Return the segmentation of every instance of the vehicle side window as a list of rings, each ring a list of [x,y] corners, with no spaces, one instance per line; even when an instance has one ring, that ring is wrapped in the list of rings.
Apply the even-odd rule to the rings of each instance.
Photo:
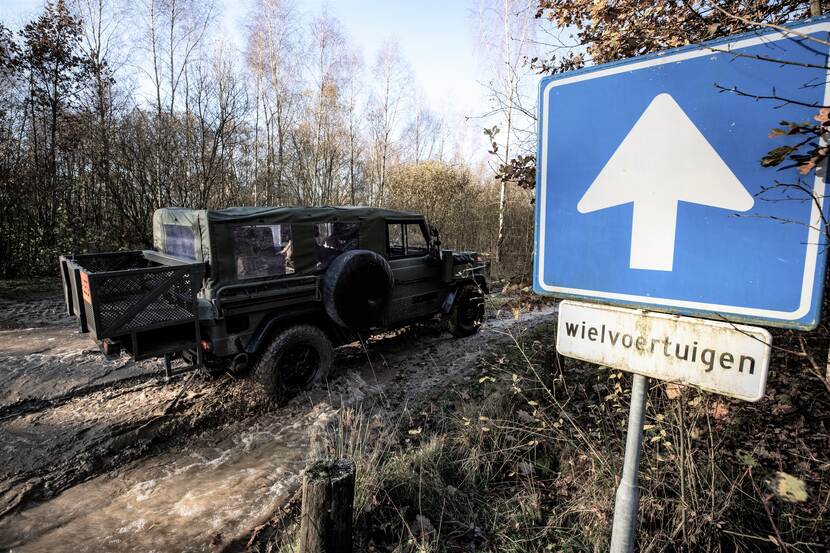
[[[405,225],[406,227],[406,256],[413,256],[426,255],[428,252],[428,243],[420,224],[414,223],[409,223]]]
[[[163,227],[165,236],[164,245],[164,253],[175,256],[193,260],[197,259],[195,248],[195,239],[192,227],[186,225],[170,224],[164,224]]]
[[[405,255],[404,238],[402,224],[398,223],[391,223],[387,225],[388,231],[388,249],[390,257],[401,257]]]
[[[290,225],[237,225],[232,228],[237,279],[245,279],[277,276],[294,273],[291,233]]]
[[[332,260],[342,253],[359,247],[359,225],[356,223],[338,222],[316,223],[314,232],[315,236],[317,263],[317,269],[326,268]]]

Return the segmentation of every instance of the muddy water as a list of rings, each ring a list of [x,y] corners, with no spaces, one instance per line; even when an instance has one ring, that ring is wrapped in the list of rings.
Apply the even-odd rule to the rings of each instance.
[[[292,421],[285,416],[259,417],[253,427],[229,429],[220,437],[176,453],[142,460],[118,472],[100,476],[66,491],[55,499],[0,521],[0,549],[25,552],[178,551],[213,551],[242,534],[274,511],[296,487],[299,473],[308,456],[310,436],[329,419],[332,411],[322,404]]]
[[[72,326],[64,325],[40,328],[0,329],[0,408],[24,400],[35,398],[54,398],[86,387],[115,382],[119,380],[159,371],[162,362],[154,360],[136,363],[124,357],[113,360],[106,359],[99,353],[95,344],[87,335],[81,334]]]
[[[402,336],[373,343],[368,351],[360,346],[339,356],[340,374],[330,388],[294,400],[288,407],[241,422],[224,423],[199,437],[182,438],[183,446],[166,448],[167,453],[143,458],[69,488],[53,498],[0,519],[0,550],[25,551],[117,552],[144,551],[217,551],[233,540],[245,536],[283,504],[298,485],[300,471],[308,459],[312,437],[336,413],[329,405],[352,405],[377,394],[400,409],[414,398],[426,396],[474,368],[480,353],[496,344],[512,344],[508,331],[516,322],[531,325],[554,312],[552,307],[520,317],[490,321],[481,333],[460,342],[448,337]],[[24,452],[18,444],[6,460],[9,476],[13,481],[19,456],[56,459],[58,482],[64,470],[63,457],[75,458],[75,445],[92,448],[112,430],[145,421],[177,395],[181,381],[166,384],[141,383],[80,397],[69,403],[6,421],[0,432],[16,429],[19,435],[40,437]],[[68,327],[47,327],[43,329],[0,331],[0,353],[12,357],[6,371],[0,362],[0,376],[9,374],[9,382],[54,382],[36,394],[64,393],[112,378],[144,378],[153,368],[114,365],[97,374],[79,364],[86,358],[64,363],[64,354],[81,355],[85,346]],[[182,398],[181,420],[192,420],[197,407],[233,389],[218,382],[194,384],[194,399]],[[32,337],[51,339],[47,348],[32,346]],[[48,430],[61,434],[61,439],[50,437]],[[31,385],[19,387],[32,394]],[[0,478],[0,494],[4,493],[4,483]],[[43,363],[50,355],[57,361]],[[45,460],[37,466],[51,467]]]

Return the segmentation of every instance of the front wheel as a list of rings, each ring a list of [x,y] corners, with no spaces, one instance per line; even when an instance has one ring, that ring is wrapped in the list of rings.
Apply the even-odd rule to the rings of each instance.
[[[465,337],[477,333],[480,329],[484,319],[484,295],[482,291],[478,286],[471,284],[467,284],[458,289],[447,321],[448,329],[451,334],[456,337]]]
[[[321,329],[312,325],[298,325],[289,327],[277,334],[257,363],[252,374],[273,402],[282,403],[300,391],[309,387],[327,377],[332,367],[334,353],[331,341]]]

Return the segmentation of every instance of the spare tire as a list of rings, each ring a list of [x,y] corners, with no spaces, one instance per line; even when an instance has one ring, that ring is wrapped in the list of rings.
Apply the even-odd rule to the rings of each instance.
[[[334,322],[343,327],[357,330],[370,328],[381,323],[390,300],[394,281],[390,266],[384,257],[375,252],[367,250],[350,250],[340,255],[331,264],[323,278],[323,301],[327,313]]]

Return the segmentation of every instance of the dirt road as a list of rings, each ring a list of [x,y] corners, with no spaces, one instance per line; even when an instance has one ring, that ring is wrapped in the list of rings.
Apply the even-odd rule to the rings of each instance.
[[[0,551],[219,551],[230,542],[241,539],[279,508],[296,488],[300,472],[308,458],[315,430],[326,425],[339,408],[374,398],[402,410],[411,400],[434,394],[455,379],[470,378],[480,357],[489,349],[513,340],[506,334],[551,318],[552,308],[525,314],[520,320],[495,318],[478,335],[461,340],[410,330],[339,349],[335,371],[327,385],[301,395],[280,409],[269,409],[243,378],[185,373],[164,380],[159,362],[106,361],[86,336],[78,334],[71,320],[61,314],[59,297],[27,301],[0,302],[0,374]]]

